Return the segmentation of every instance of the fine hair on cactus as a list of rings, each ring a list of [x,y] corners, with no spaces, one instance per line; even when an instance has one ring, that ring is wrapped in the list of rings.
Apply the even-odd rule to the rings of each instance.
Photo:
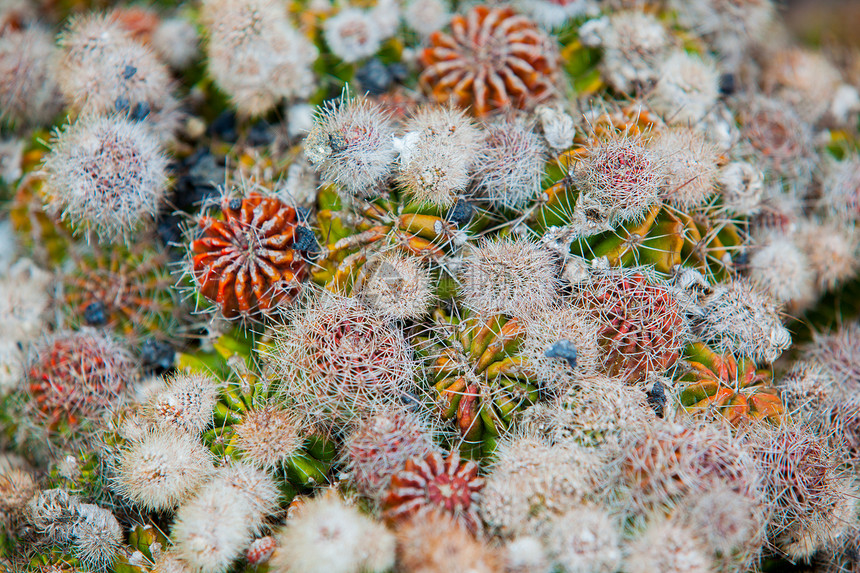
[[[72,20],[59,42],[62,53],[58,66],[57,79],[62,92],[70,106],[80,114],[107,116],[114,112],[127,113],[132,119],[143,120],[167,136],[173,129],[177,104],[171,93],[172,85],[168,69],[148,47],[135,40],[115,13],[83,15]]]
[[[236,446],[245,460],[263,469],[270,469],[285,461],[298,452],[304,441],[300,419],[288,410],[277,406],[265,405],[246,411],[240,422],[234,425],[236,440]]]
[[[323,292],[312,296],[307,307],[294,313],[289,324],[279,334],[275,342],[275,350],[269,357],[270,363],[279,375],[283,395],[301,405],[298,411],[312,421],[330,420],[336,423],[351,421],[358,414],[371,411],[375,406],[399,401],[405,392],[409,392],[416,365],[400,327],[388,323],[374,311],[367,308],[354,298]]]
[[[24,30],[4,32],[0,42],[0,75],[5,78],[0,90],[0,118],[4,123],[41,125],[48,122],[59,113],[62,104],[62,100],[52,67],[52,61],[55,56],[55,49],[51,35],[45,30],[35,25]]]
[[[607,510],[598,506],[582,505],[552,518],[546,523],[541,525],[538,530],[551,560],[562,567],[562,571],[591,571],[599,573],[610,573],[618,570],[622,560],[621,537],[618,525]]]
[[[685,125],[701,121],[713,108],[719,98],[719,72],[715,65],[699,56],[678,49],[667,57],[660,67],[660,76],[648,98],[650,106],[673,124]]]
[[[136,231],[150,223],[165,195],[167,184],[167,159],[158,140],[147,127],[119,115],[106,117],[84,116],[55,135],[50,156],[46,157],[44,164],[47,192],[47,211],[69,221],[75,230],[94,235],[100,243],[118,243],[130,241]]]
[[[650,272],[646,266],[627,269],[608,269],[592,268],[592,278],[576,292],[574,305],[592,314],[598,322],[604,326],[599,339],[605,350],[605,360],[609,371],[634,381],[650,372],[662,372],[677,360],[680,352],[689,341],[692,334],[683,297],[667,282]]]
[[[114,338],[94,329],[84,329],[76,332],[62,331],[46,338],[32,348],[27,367],[27,388],[32,400],[28,412],[52,427],[61,423],[74,426],[83,421],[90,421],[117,402],[136,379],[133,359],[129,351]]]
[[[176,553],[185,565],[205,573],[224,573],[253,540],[253,535],[262,526],[264,518],[276,509],[279,494],[275,483],[268,475],[247,464],[237,463],[220,469],[211,481],[202,486],[195,495],[179,507],[171,532]]]
[[[119,455],[113,478],[113,487],[126,498],[150,510],[162,510],[171,509],[184,500],[214,472],[211,456],[196,437],[181,430],[167,429],[156,429],[148,432],[139,439],[125,447]]]
[[[604,467],[598,454],[571,441],[553,444],[543,439],[526,435],[506,437],[499,445],[496,456],[481,494],[481,517],[490,530],[508,536],[525,533],[547,520],[551,515],[572,510],[580,506],[585,498],[596,491],[597,476]]]
[[[434,297],[431,287],[431,274],[427,266],[420,258],[396,251],[387,251],[371,256],[363,267],[356,286],[359,296],[364,303],[387,319],[398,320],[416,319],[426,314],[431,306]]]
[[[272,570],[281,573],[346,573],[379,572],[389,570],[395,563],[395,540],[392,534],[381,524],[364,515],[354,507],[346,505],[334,492],[330,492],[303,505],[295,516],[291,518],[277,536],[278,550],[271,562]]]
[[[835,0],[245,0],[0,0],[0,572],[41,573],[860,573],[860,49],[852,49],[852,9]]]
[[[393,475],[402,469],[408,459],[415,458],[424,458],[438,447],[433,442],[434,432],[433,427],[418,415],[403,408],[395,407],[386,407],[361,420],[354,431],[347,436],[344,446],[342,463],[347,469],[349,479],[359,492],[375,500],[381,500],[386,493]]]
[[[346,87],[339,100],[331,100],[323,107],[317,110],[312,129],[308,134],[304,144],[305,154],[324,180],[336,183],[346,194],[361,197],[378,195],[378,189],[391,175],[396,154],[394,143],[394,127],[388,113],[367,98],[360,96],[351,96]]]
[[[453,205],[460,194],[464,192],[479,164],[480,153],[482,152],[485,135],[462,111],[450,106],[429,106],[418,109],[403,128],[405,134],[400,144],[398,183],[417,200],[445,207]]]
[[[478,168],[475,175],[475,186],[478,196],[487,200],[494,208],[501,209],[520,210],[538,195],[545,162],[546,149],[540,138],[535,132],[532,126],[519,119],[508,118],[491,123],[486,126],[487,137],[485,146],[478,156],[477,162]]]
[[[464,570],[476,573],[501,573],[503,562],[497,549],[489,546],[483,539],[474,537],[450,515],[439,512],[430,512],[424,518],[412,520],[397,530],[398,554],[398,563],[403,571],[410,573],[434,573],[440,571],[451,571]]]
[[[581,190],[574,209],[574,218],[582,233],[588,235],[604,231],[620,223],[642,220],[659,200],[667,176],[666,155],[649,146],[651,136],[626,130],[613,130],[603,137],[594,138],[583,150],[571,167],[571,178]]]
[[[646,527],[642,534],[631,542],[627,549],[624,570],[633,573],[643,573],[655,571],[662,571],[668,573],[707,573],[713,570],[713,563],[706,545],[697,539],[693,530],[681,524],[656,517]]]
[[[200,434],[212,424],[214,407],[216,403],[220,383],[211,376],[197,373],[177,373],[164,377],[164,384],[157,389],[145,404],[144,410],[147,416],[155,426],[167,425],[190,434]]]
[[[485,240],[468,254],[463,263],[463,273],[461,295],[464,304],[473,311],[485,316],[502,313],[519,317],[549,306],[556,299],[559,282],[557,275],[557,263],[551,251],[544,249],[537,242],[524,238],[505,238],[496,240]]]
[[[207,0],[202,3],[202,16],[207,37],[206,49],[209,72],[218,84],[230,97],[237,110],[246,115],[260,115],[269,111],[284,98],[305,97],[313,90],[315,83],[311,68],[318,55],[318,49],[292,27],[283,4],[274,0]]]

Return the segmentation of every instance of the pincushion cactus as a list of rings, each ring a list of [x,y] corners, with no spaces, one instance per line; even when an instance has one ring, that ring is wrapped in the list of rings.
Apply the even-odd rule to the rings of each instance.
[[[0,2],[0,118],[4,126],[0,174],[0,320],[0,570],[107,573],[364,572],[604,573],[649,571],[756,572],[788,568],[828,572],[854,567],[858,537],[857,470],[860,465],[857,222],[860,218],[859,99],[854,56],[794,42],[770,0],[635,3],[624,0],[514,0],[509,7],[477,1],[184,0],[159,8],[119,4],[102,13],[94,0],[27,2]]]

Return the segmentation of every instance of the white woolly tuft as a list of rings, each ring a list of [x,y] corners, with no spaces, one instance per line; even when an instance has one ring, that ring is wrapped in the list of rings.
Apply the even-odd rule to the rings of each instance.
[[[743,216],[748,215],[754,215],[760,211],[764,192],[764,176],[760,169],[752,164],[744,161],[732,161],[719,170],[716,176],[716,181],[721,194],[724,207],[731,213]]]
[[[695,537],[695,531],[671,521],[654,517],[656,521],[648,525],[645,531],[627,547],[624,570],[630,573],[651,573],[658,571],[665,573],[713,573],[714,563],[708,553],[708,547]]]
[[[397,180],[416,200],[446,207],[453,205],[469,183],[483,146],[485,135],[463,112],[452,107],[433,107],[420,108],[404,127],[405,136],[400,141],[400,169]]]
[[[385,318],[394,320],[417,319],[427,314],[434,298],[429,268],[417,257],[394,251],[376,254],[366,262],[356,283],[356,287],[362,301]]]
[[[805,254],[790,236],[777,233],[769,233],[749,259],[749,278],[780,303],[791,303],[793,307],[804,307],[814,302],[817,294],[814,272]]]
[[[123,540],[122,528],[116,518],[110,511],[91,504],[79,504],[74,507],[75,517],[75,522],[72,527],[73,543],[76,556],[86,568],[99,571],[105,571],[109,570],[118,557]]]
[[[0,40],[0,77],[4,78],[0,86],[0,121],[16,124],[44,124],[52,120],[62,109],[62,99],[54,72],[53,61],[56,56],[56,51],[51,34],[36,25],[19,31],[12,30],[4,31]]]
[[[537,196],[541,188],[541,178],[544,170],[546,149],[540,138],[533,130],[531,126],[518,119],[507,119],[494,122],[486,126],[487,134],[487,144],[478,157],[476,179],[476,189],[479,196],[488,200],[495,208],[516,210],[524,207]]]
[[[208,35],[207,56],[209,70],[218,85],[230,96],[233,103],[242,114],[259,115],[271,110],[282,98],[307,97],[312,92],[315,82],[311,67],[318,55],[317,48],[290,24],[284,4],[276,0],[207,0],[202,3],[202,18]]]
[[[569,441],[552,445],[541,439],[524,436],[506,438],[500,442],[496,451],[496,459],[492,464],[482,492],[479,510],[484,521],[494,533],[508,536],[532,532],[536,527],[556,513],[564,512],[580,505],[585,497],[596,491],[598,475],[603,467],[597,454],[592,450]]]
[[[491,241],[486,239],[469,253],[463,264],[463,273],[461,295],[464,305],[475,312],[487,317],[501,313],[523,318],[542,308],[547,308],[558,297],[557,290],[560,281],[557,275],[557,265],[552,252],[529,239],[508,237]]]
[[[346,88],[339,101],[327,103],[323,108],[318,108],[313,127],[304,142],[305,155],[325,180],[334,182],[349,195],[360,196],[375,196],[379,191],[378,187],[387,181],[392,171],[396,153],[394,145],[394,128],[391,119],[380,107],[361,96],[351,98]]]
[[[403,17],[406,24],[422,36],[427,37],[437,30],[444,28],[451,18],[449,1],[445,0],[409,0],[404,9]]]
[[[617,91],[629,93],[649,84],[657,79],[657,66],[669,44],[669,37],[661,22],[653,15],[640,11],[622,11],[584,23],[579,31],[581,40],[585,45],[603,48],[601,71],[606,81]]]
[[[671,205],[687,211],[700,206],[707,201],[714,192],[714,181],[717,170],[718,153],[716,146],[707,140],[702,132],[689,128],[679,127],[660,132],[651,142],[651,147],[664,162],[667,176],[662,194],[665,201]]]
[[[292,517],[277,537],[279,548],[270,563],[273,571],[277,573],[346,573],[381,572],[393,567],[395,559],[395,540],[392,534],[382,525],[361,514],[357,509],[347,506],[332,493],[312,500],[302,506],[298,515]]]
[[[325,21],[323,27],[326,43],[333,54],[347,63],[355,62],[372,56],[380,49],[383,37],[383,32],[371,14],[366,11],[357,8],[347,7]]]
[[[246,464],[236,464],[221,469],[214,479],[199,490],[197,494],[179,508],[171,532],[176,554],[190,569],[203,573],[224,573],[253,540],[253,535],[260,527],[264,518],[275,510],[279,493],[274,481],[264,473]]]
[[[697,320],[696,330],[705,342],[715,347],[722,353],[734,353],[741,356],[748,356],[760,362],[772,362],[791,345],[791,335],[781,322],[779,305],[772,297],[745,279],[737,279],[716,285],[712,291],[703,297],[700,303],[701,313]]]
[[[210,376],[196,373],[181,373],[165,378],[165,386],[149,399],[145,407],[149,419],[157,426],[166,424],[184,432],[199,435],[212,424],[213,412],[219,389],[219,382]]]
[[[125,497],[149,510],[166,510],[172,508],[192,494],[196,488],[214,472],[210,455],[197,438],[184,432],[166,427],[149,432],[123,450],[119,457],[112,486]]]
[[[285,409],[269,405],[249,410],[242,415],[242,420],[233,427],[236,438],[236,446],[246,460],[264,469],[274,468],[294,455],[301,447],[305,440],[301,432],[301,420],[293,413]]]
[[[541,535],[549,556],[565,573],[613,573],[619,569],[622,559],[619,528],[607,511],[599,506],[584,505],[569,510],[551,520],[541,528]]]
[[[676,50],[671,53],[662,64],[659,72],[660,76],[648,100],[653,109],[673,124],[688,125],[701,121],[713,108],[719,97],[719,74],[715,66],[710,62],[681,50]]]
[[[158,140],[144,125],[118,116],[114,117],[83,117],[56,134],[50,155],[45,159],[44,168],[46,176],[47,210],[68,220],[75,230],[95,234],[101,243],[117,243],[131,240],[135,232],[153,220],[167,189],[167,160]]]

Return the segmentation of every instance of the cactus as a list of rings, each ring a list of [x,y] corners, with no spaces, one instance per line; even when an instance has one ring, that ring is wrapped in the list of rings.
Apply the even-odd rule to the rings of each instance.
[[[860,436],[856,303],[860,207],[859,56],[799,44],[783,32],[771,0],[638,3],[590,0],[511,0],[510,6],[441,0],[202,0],[107,8],[102,0],[0,1],[0,98],[0,195],[0,347],[0,570],[107,573],[349,573],[702,571],[849,570],[856,562]]]
[[[738,425],[757,420],[766,420],[779,424],[784,415],[785,409],[777,390],[771,386],[771,373],[766,370],[759,370],[750,359],[736,360],[731,354],[719,355],[702,343],[694,343],[685,351],[689,372],[682,374],[678,380],[682,387],[679,397],[681,406],[688,412],[695,414],[711,411],[723,415],[731,424]]]

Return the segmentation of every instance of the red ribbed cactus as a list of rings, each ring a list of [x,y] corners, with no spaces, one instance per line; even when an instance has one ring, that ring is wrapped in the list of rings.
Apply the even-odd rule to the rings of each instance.
[[[250,193],[245,199],[224,197],[221,203],[223,220],[205,215],[198,220],[203,235],[192,242],[193,262],[193,277],[203,296],[216,303],[225,318],[251,317],[266,313],[293,299],[300,289],[300,283],[308,275],[308,264],[293,247],[297,237],[297,215],[295,209],[272,197],[265,197],[257,193]]]
[[[483,116],[495,110],[515,108],[528,108],[545,99],[552,93],[559,62],[557,50],[552,41],[535,23],[507,7],[490,7],[481,5],[475,7],[465,15],[455,15],[451,23],[451,34],[435,31],[430,39],[430,45],[421,54],[423,69],[419,80],[437,102],[452,101],[463,107],[471,106],[476,115]]]

